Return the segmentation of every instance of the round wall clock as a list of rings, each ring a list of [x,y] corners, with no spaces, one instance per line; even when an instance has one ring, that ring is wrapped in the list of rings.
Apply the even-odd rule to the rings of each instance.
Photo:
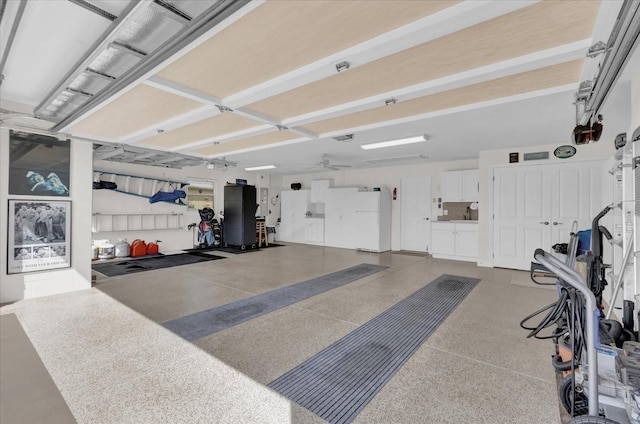
[[[569,158],[575,155],[576,151],[576,147],[569,145],[564,145],[557,147],[554,151],[554,156],[558,158]]]

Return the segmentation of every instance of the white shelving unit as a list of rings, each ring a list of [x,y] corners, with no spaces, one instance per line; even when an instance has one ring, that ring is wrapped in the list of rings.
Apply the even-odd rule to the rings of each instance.
[[[133,231],[160,230],[181,229],[183,226],[182,219],[183,213],[160,213],[156,214],[92,214],[92,232],[114,232]]]

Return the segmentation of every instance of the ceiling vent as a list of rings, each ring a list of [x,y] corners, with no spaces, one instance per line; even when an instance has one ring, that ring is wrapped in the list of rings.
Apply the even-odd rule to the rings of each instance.
[[[353,140],[354,136],[354,134],[348,134],[340,136],[334,137],[333,138],[334,140],[344,142],[349,142]]]

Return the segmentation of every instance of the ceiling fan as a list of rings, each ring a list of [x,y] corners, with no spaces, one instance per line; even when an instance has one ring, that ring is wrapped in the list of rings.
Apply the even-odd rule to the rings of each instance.
[[[315,167],[317,168],[321,167],[322,168],[334,170],[338,170],[342,168],[350,168],[351,166],[352,165],[342,164],[332,164],[327,155],[328,154],[324,154],[321,160],[317,163]]]

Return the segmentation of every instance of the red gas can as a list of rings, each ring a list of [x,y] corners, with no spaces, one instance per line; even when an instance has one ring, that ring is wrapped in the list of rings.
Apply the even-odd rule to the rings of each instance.
[[[136,257],[145,256],[147,253],[147,246],[145,242],[139,239],[135,239],[131,244],[130,251],[130,256],[132,257]]]
[[[150,242],[147,244],[147,248],[146,253],[149,255],[154,255],[159,253],[159,247],[157,243],[155,242]]]

